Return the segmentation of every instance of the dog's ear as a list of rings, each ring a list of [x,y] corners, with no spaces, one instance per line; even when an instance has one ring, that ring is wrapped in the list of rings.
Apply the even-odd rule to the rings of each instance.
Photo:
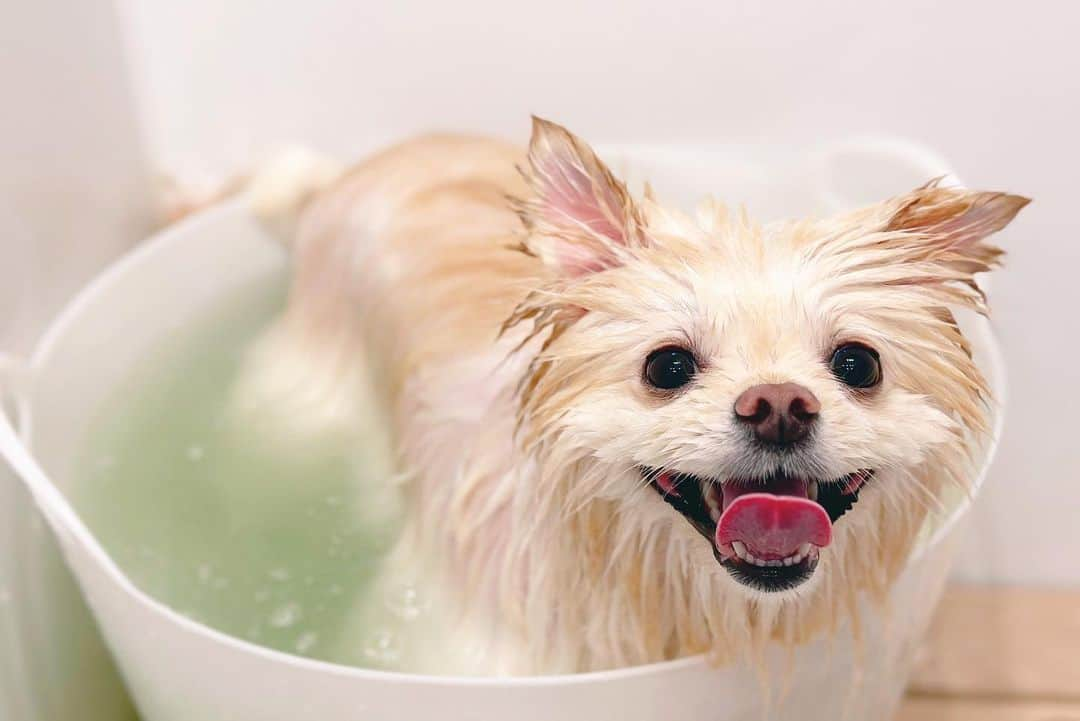
[[[525,175],[533,191],[533,197],[519,202],[519,212],[529,232],[524,248],[564,275],[574,277],[618,266],[622,263],[628,250],[642,242],[642,222],[640,213],[626,188],[585,143],[564,128],[549,121],[534,117]]]
[[[1001,192],[972,191],[967,189],[941,187],[934,181],[898,199],[896,208],[887,222],[886,231],[909,231],[921,239],[920,248],[923,259],[939,263],[961,273],[972,274],[989,270],[1002,253],[1000,249],[986,242],[988,237],[1004,228],[1031,199]]]

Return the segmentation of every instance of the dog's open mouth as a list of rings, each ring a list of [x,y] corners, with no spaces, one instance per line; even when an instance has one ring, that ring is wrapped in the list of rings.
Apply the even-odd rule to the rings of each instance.
[[[772,592],[793,588],[809,578],[817,566],[820,550],[831,543],[833,524],[854,505],[862,488],[874,473],[865,469],[836,479],[824,481],[777,474],[763,481],[746,481],[731,479],[718,483],[691,475],[655,469],[642,469],[642,474],[669,504],[679,512],[712,543],[717,560],[738,581],[757,590]]]

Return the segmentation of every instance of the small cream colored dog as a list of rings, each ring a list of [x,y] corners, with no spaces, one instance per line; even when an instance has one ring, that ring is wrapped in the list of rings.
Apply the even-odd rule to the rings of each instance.
[[[493,140],[441,135],[414,140],[373,157],[342,176],[314,167],[304,188],[263,186],[265,213],[291,240],[296,267],[287,315],[260,348],[253,386],[273,394],[297,424],[345,424],[360,402],[383,404],[408,482],[404,543],[420,556],[466,617],[487,628],[504,652],[490,667],[515,672],[585,671],[655,661],[705,651],[726,658],[770,637],[797,643],[840,622],[859,593],[882,594],[901,568],[928,512],[948,484],[966,485],[979,436],[988,430],[987,388],[950,309],[986,310],[974,275],[993,268],[1001,251],[985,242],[1029,201],[1014,195],[926,185],[898,198],[837,217],[759,224],[712,201],[691,218],[663,207],[647,192],[636,199],[583,142],[556,124],[536,119],[528,152]],[[374,378],[378,399],[361,400],[367,377]]]

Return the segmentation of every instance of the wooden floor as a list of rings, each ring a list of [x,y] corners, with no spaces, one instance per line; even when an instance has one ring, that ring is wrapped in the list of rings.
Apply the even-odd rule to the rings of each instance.
[[[925,652],[897,721],[1080,721],[1080,592],[965,586],[949,589],[927,640]]]

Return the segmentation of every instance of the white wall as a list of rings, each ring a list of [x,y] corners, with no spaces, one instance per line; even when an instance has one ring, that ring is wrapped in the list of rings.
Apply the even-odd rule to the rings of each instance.
[[[1072,3],[914,0],[887,3],[828,0],[794,3],[627,0],[620,2],[394,2],[203,0],[170,3],[122,1],[151,150],[163,166],[190,176],[240,168],[256,153],[285,141],[299,141],[349,156],[419,128],[442,127],[490,131],[524,139],[530,111],[558,119],[594,141],[682,143],[787,137],[821,140],[859,132],[890,132],[922,140],[946,154],[969,185],[1022,192],[1037,200],[1002,238],[1012,254],[994,289],[993,300],[1012,380],[1007,434],[960,573],[969,577],[1080,584],[1080,563],[1069,559],[1080,541],[1080,443],[1071,438],[1080,370],[1076,317],[1080,239],[1075,180],[1080,122],[1080,59],[1075,38],[1080,12]]]
[[[151,180],[142,153],[142,138],[134,106],[112,0],[36,0],[30,3],[11,4],[0,24],[0,228],[0,350],[28,350],[37,330],[98,268],[144,234],[150,223]]]

